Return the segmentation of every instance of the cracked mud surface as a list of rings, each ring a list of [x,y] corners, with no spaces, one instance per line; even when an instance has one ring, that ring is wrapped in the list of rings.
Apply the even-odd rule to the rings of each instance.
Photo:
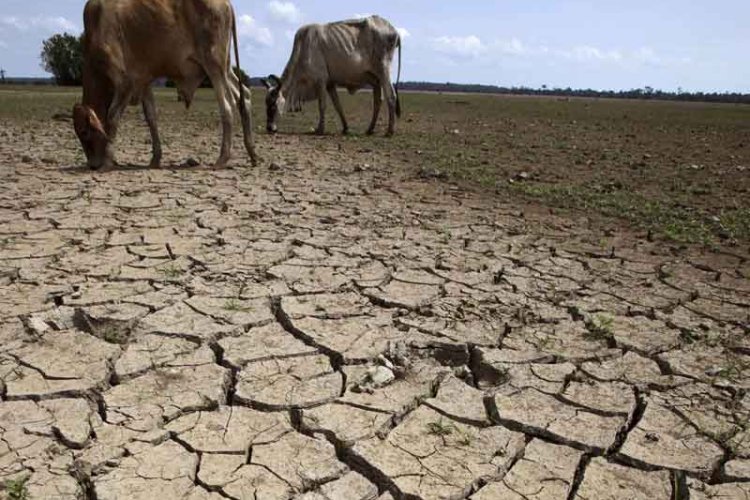
[[[162,498],[343,500],[430,499],[750,499],[750,260],[740,251],[705,253],[640,240],[626,233],[603,237],[579,222],[483,197],[448,185],[418,182],[390,169],[357,169],[329,138],[261,138],[261,150],[278,168],[211,170],[207,168],[121,169],[97,173],[57,166],[74,162],[75,144],[62,124],[58,136],[46,136],[42,151],[61,151],[56,162],[2,160],[0,180],[0,499],[21,479],[33,499],[152,499],[157,491]],[[25,138],[30,132],[17,127],[12,133]],[[143,155],[122,160],[144,163]]]

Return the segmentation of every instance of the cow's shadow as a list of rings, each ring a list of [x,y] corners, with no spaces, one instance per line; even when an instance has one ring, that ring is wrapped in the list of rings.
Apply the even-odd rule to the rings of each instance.
[[[113,166],[96,169],[92,169],[86,165],[73,165],[60,167],[59,172],[71,175],[80,175],[103,174],[118,172],[170,172],[203,171],[203,170],[216,171],[233,170],[242,166],[237,166],[229,165],[218,168],[211,164],[200,164],[192,166],[183,163],[163,164],[157,168],[147,164],[119,163]]]

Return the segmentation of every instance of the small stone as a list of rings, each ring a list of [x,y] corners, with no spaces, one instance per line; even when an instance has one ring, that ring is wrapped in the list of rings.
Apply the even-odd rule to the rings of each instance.
[[[374,367],[368,370],[369,382],[373,388],[380,388],[388,385],[395,380],[395,376],[393,372],[390,368],[383,366],[377,366],[379,367]]]
[[[40,317],[36,315],[34,315],[29,318],[28,323],[29,328],[31,328],[36,334],[41,335],[45,333],[46,331],[50,329],[49,325]]]
[[[394,369],[394,366],[392,362],[387,358],[381,354],[377,358],[380,363],[384,366],[392,370]]]

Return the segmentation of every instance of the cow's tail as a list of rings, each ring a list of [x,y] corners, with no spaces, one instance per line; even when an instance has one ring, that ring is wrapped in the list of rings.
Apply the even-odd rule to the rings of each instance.
[[[241,115],[244,118],[249,111],[247,110],[244,92],[244,84],[242,76],[239,53],[238,35],[236,21],[236,16],[234,10],[232,12],[232,31],[234,47],[234,52],[237,68],[237,77],[239,81],[239,107]],[[231,63],[230,68],[231,70]]]
[[[400,34],[397,39],[398,49],[398,63],[397,80],[395,88],[396,100],[396,114],[399,119],[401,116],[401,104],[399,92],[399,88],[401,76],[402,45],[401,40]]]

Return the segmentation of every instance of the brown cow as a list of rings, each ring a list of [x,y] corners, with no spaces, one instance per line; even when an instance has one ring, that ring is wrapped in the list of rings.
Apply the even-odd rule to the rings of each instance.
[[[153,150],[151,166],[159,166],[161,158],[161,146],[157,127],[154,100],[151,85],[156,78],[165,77],[175,81],[180,96],[188,106],[201,83],[207,75],[214,87],[219,105],[223,130],[223,140],[217,166],[224,166],[230,158],[234,102],[239,104],[246,148],[254,165],[257,160],[253,141],[250,107],[250,90],[241,84],[231,67],[230,59],[231,39],[233,35],[238,67],[239,61],[235,15],[229,0],[88,0],[84,9],[83,66],[83,103],[75,105],[73,113],[75,129],[84,149],[89,167],[96,169],[114,163],[113,147],[120,119],[127,105],[141,102],[151,135]]]

